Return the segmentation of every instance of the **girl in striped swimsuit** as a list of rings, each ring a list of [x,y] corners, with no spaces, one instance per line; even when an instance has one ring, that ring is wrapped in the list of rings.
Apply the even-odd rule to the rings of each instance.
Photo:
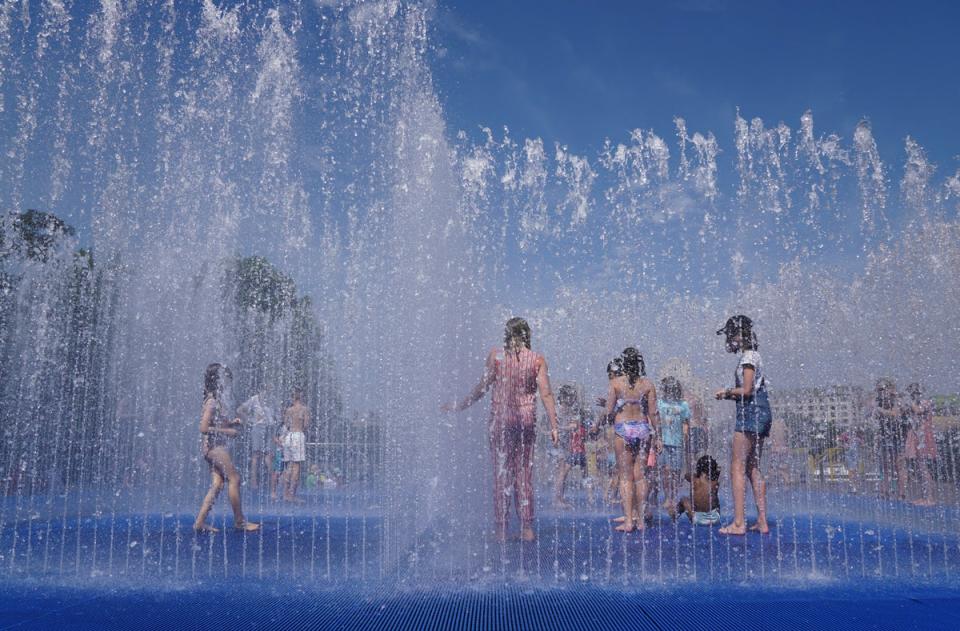
[[[548,416],[553,444],[560,442],[554,397],[550,386],[547,364],[543,356],[531,350],[529,325],[521,318],[512,318],[506,324],[503,349],[492,349],[488,356],[483,377],[471,392],[463,401],[443,407],[446,411],[463,410],[478,401],[492,386],[492,401],[489,425],[489,439],[494,471],[494,514],[497,538],[502,541],[506,539],[507,518],[512,494],[521,523],[521,538],[525,541],[534,541],[533,451],[536,435],[536,396],[538,391]]]

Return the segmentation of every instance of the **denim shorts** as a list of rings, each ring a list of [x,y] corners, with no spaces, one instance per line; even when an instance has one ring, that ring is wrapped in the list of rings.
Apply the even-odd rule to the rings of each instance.
[[[747,400],[736,399],[736,420],[735,431],[739,432],[755,434],[761,437],[769,436],[772,420],[772,414],[766,389],[759,389],[751,399]]]

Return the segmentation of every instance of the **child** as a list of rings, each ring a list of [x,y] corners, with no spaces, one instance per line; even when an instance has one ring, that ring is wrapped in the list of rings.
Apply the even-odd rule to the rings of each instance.
[[[725,347],[728,352],[739,354],[739,360],[735,372],[735,387],[717,391],[715,397],[719,400],[733,400],[736,404],[736,422],[731,453],[731,479],[734,504],[734,521],[720,530],[720,534],[741,536],[746,534],[748,528],[745,521],[745,500],[747,479],[751,485],[757,508],[757,521],[748,529],[763,534],[770,533],[766,518],[766,485],[760,466],[764,441],[769,436],[772,418],[767,389],[767,383],[762,361],[758,348],[758,341],[750,319],[743,314],[728,318],[723,328],[716,332],[725,336]]]
[[[692,482],[692,497],[684,497],[680,499],[677,508],[679,514],[686,513],[691,522],[695,525],[715,526],[720,523],[719,504],[718,492],[720,472],[717,462],[710,455],[704,455],[697,460],[695,474],[692,480],[689,472],[684,475],[686,480]]]
[[[919,383],[912,383],[906,387],[910,398],[907,404],[908,413],[912,419],[912,424],[916,441],[914,462],[917,468],[921,479],[923,497],[914,501],[915,506],[933,506],[937,504],[934,498],[935,483],[931,472],[935,469],[938,452],[934,430],[932,404],[923,397],[923,389]]]
[[[661,380],[661,397],[658,401],[658,409],[661,420],[661,434],[663,447],[658,459],[665,501],[664,506],[671,518],[675,519],[681,472],[683,467],[684,437],[688,435],[691,415],[688,403],[683,400],[682,386],[675,377],[669,376]]]
[[[261,525],[246,520],[242,510],[240,489],[241,483],[240,475],[234,466],[227,441],[239,434],[242,423],[239,418],[231,418],[228,414],[231,410],[229,405],[232,376],[228,367],[218,363],[212,363],[207,367],[204,377],[204,397],[199,430],[201,437],[201,454],[207,462],[211,476],[211,485],[203,500],[193,527],[196,532],[216,533],[220,530],[207,522],[207,518],[221,490],[227,485],[229,498],[233,511],[235,529],[247,532],[259,530]]]
[[[555,490],[554,503],[558,508],[570,510],[574,507],[566,501],[564,496],[566,478],[572,468],[579,467],[583,476],[587,468],[586,451],[587,427],[589,423],[587,414],[580,402],[575,386],[569,384],[565,384],[558,389],[557,396],[557,412],[561,433],[561,441],[566,448],[561,458],[555,480]]]
[[[307,489],[314,490],[318,487],[319,483],[320,476],[319,467],[317,464],[312,464],[309,469],[309,471],[305,481],[305,485]]]
[[[636,348],[628,347],[621,355],[623,374],[611,380],[605,402],[606,417],[615,421],[614,429],[616,436],[614,444],[620,476],[620,493],[623,506],[623,521],[614,529],[621,532],[631,532],[644,529],[645,523],[636,519],[636,514],[644,514],[648,498],[647,461],[652,445],[660,446],[656,435],[659,424],[656,389],[653,383],[645,377],[645,366],[642,356]]]
[[[301,469],[306,459],[306,433],[309,427],[310,417],[310,409],[302,402],[303,394],[300,388],[293,388],[293,403],[284,413],[284,423],[287,430],[282,440],[285,482],[284,487],[283,500],[288,502],[303,503],[296,495],[299,484]]]

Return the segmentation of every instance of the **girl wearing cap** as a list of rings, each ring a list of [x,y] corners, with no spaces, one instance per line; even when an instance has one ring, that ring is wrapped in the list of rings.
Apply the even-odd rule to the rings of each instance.
[[[489,430],[494,472],[494,511],[497,538],[503,542],[506,538],[507,520],[510,502],[514,499],[521,522],[521,538],[525,541],[534,541],[533,449],[536,437],[536,396],[538,391],[550,421],[552,443],[556,446],[559,442],[559,432],[555,402],[548,375],[547,364],[542,355],[531,350],[531,334],[529,325],[523,318],[512,318],[505,324],[504,347],[491,350],[487,359],[483,377],[463,401],[443,406],[444,411],[462,410],[477,402],[492,387],[492,400]]]
[[[739,315],[730,318],[717,333],[725,335],[726,350],[731,353],[739,353],[740,357],[735,373],[735,387],[717,391],[715,397],[719,400],[734,400],[736,404],[736,423],[731,454],[731,478],[734,502],[734,521],[719,530],[721,534],[746,535],[745,508],[746,481],[749,477],[757,509],[757,521],[748,529],[765,534],[769,532],[766,516],[766,490],[765,481],[760,470],[760,462],[764,441],[770,432],[772,417],[767,392],[767,386],[756,336],[752,330],[752,322],[747,316]]]

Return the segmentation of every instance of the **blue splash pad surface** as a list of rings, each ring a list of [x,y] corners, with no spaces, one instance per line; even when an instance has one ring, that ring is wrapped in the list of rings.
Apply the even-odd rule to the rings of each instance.
[[[278,585],[196,585],[164,590],[83,588],[20,583],[12,586],[3,584],[0,599],[0,628],[209,629],[213,628],[432,629],[647,629],[698,628],[750,630],[755,629],[891,629],[960,629],[960,590],[944,588],[911,588],[902,585],[868,590],[849,587],[782,591],[744,587],[724,589],[698,587],[687,590],[632,591],[591,587],[544,588],[513,585],[478,589],[393,591],[374,595],[346,587],[312,591]]]
[[[674,524],[665,517],[642,533],[615,533],[607,516],[541,516],[537,521],[538,543],[494,542],[487,531],[458,529],[442,522],[415,536],[397,538],[395,531],[385,538],[383,521],[377,517],[321,516],[303,514],[261,515],[263,531],[251,535],[235,531],[229,518],[219,517],[216,522],[225,532],[198,536],[191,531],[192,515],[103,515],[95,517],[22,520],[6,526],[0,534],[0,576],[88,580],[105,576],[129,581],[240,580],[288,577],[309,583],[355,581],[361,583],[454,585],[521,580],[550,584],[595,583],[632,587],[650,582],[737,582],[754,579],[770,584],[833,580],[844,582],[900,580],[916,584],[935,584],[960,576],[960,535],[943,531],[917,532],[899,525],[806,516],[774,519],[770,536],[723,537],[716,528],[696,527],[683,518]]]
[[[227,528],[223,534],[195,536],[190,530],[191,514],[108,514],[62,518],[52,515],[8,521],[0,534],[0,628],[297,628],[517,628],[665,629],[674,628],[798,629],[960,629],[960,539],[948,528],[920,532],[904,525],[916,510],[892,505],[880,521],[864,515],[856,521],[820,514],[775,514],[773,535],[726,538],[713,530],[663,518],[645,533],[613,533],[607,514],[538,513],[538,544],[496,543],[480,529],[464,533],[442,522],[399,545],[379,516],[319,514],[307,508],[256,516],[265,524],[262,533],[242,534]],[[931,511],[913,522],[942,527],[944,514]],[[229,527],[231,521],[220,512],[216,524]]]

